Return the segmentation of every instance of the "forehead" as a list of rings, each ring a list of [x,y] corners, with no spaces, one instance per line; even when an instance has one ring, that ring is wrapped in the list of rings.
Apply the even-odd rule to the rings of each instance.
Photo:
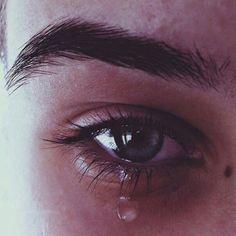
[[[83,19],[88,20],[108,23],[109,25],[121,27],[137,34],[149,36],[156,39],[171,42],[172,45],[180,47],[191,47],[195,46],[211,54],[215,54],[220,57],[226,56],[236,48],[235,36],[236,4],[235,0],[229,0],[203,1],[191,0],[187,1],[181,0],[176,1],[172,0],[149,0],[145,1],[139,0],[124,0],[120,1],[112,0],[43,0],[39,1],[35,0],[25,0],[21,1],[15,0],[9,0],[7,12],[8,38],[8,51],[10,65],[12,64],[22,45],[32,36],[44,27],[60,18],[67,17],[79,17]]]

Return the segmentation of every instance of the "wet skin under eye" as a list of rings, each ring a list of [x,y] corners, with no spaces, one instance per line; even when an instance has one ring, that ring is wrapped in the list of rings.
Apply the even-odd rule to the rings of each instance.
[[[182,188],[184,178],[189,178],[194,177],[204,167],[204,158],[199,147],[204,140],[203,135],[193,127],[178,118],[163,112],[128,106],[116,105],[98,109],[87,114],[82,115],[78,120],[73,120],[67,128],[51,141],[64,146],[70,147],[72,160],[81,175],[80,179],[91,178],[90,187],[105,183],[116,183],[120,193],[125,191],[127,195],[132,195],[158,191],[164,193],[170,191],[177,186]]]

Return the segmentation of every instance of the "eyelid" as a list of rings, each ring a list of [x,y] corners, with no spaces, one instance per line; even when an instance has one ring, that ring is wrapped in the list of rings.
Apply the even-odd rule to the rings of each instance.
[[[80,116],[68,122],[68,127],[72,128],[76,126],[80,128],[85,127],[90,127],[95,126],[94,130],[95,129],[100,127],[96,127],[97,124],[101,123],[101,121],[109,120],[110,119],[117,120],[121,118],[133,117],[140,118],[148,116],[152,119],[158,120],[167,126],[171,126],[180,133],[189,137],[190,136],[200,143],[207,144],[207,139],[203,132],[193,126],[188,122],[180,118],[173,114],[156,109],[152,109],[144,107],[128,105],[117,104],[115,105],[110,105],[88,111],[84,113],[80,114]]]

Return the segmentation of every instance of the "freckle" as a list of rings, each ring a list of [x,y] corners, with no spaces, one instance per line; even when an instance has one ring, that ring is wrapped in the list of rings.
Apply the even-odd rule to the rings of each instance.
[[[228,178],[232,175],[233,171],[232,167],[230,166],[226,166],[224,173],[224,175],[227,179]]]

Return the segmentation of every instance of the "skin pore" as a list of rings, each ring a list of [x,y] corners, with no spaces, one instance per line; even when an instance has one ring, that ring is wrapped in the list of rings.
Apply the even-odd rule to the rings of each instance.
[[[1,140],[4,147],[1,154],[5,170],[0,175],[2,179],[8,179],[11,184],[7,191],[7,196],[12,207],[8,218],[0,215],[8,227],[5,235],[13,235],[13,229],[20,235],[64,235],[68,236],[83,235],[140,235],[160,236],[176,235],[187,236],[203,235],[210,236],[221,235],[232,236],[236,229],[236,179],[234,171],[236,163],[236,128],[235,67],[236,57],[234,52],[236,48],[235,17],[236,4],[234,0],[200,1],[160,1],[156,1],[74,0],[59,0],[45,1],[27,0],[21,1],[9,0],[7,8],[7,42],[8,70],[13,66],[24,45],[36,34],[49,25],[56,24],[64,19],[81,19],[87,22],[92,22],[123,30],[134,36],[149,38],[159,42],[164,42],[181,51],[193,51],[197,48],[206,62],[214,60],[218,68],[216,85],[205,88],[182,83],[173,76],[167,78],[136,68],[115,65],[98,59],[82,60],[60,56],[55,58],[58,65],[47,64],[40,68],[44,73],[36,73],[28,79],[27,83],[14,91],[2,89],[7,108],[3,113]],[[94,190],[88,188],[92,177],[87,173],[80,182],[81,172],[71,161],[78,152],[78,146],[56,145],[45,140],[54,140],[58,135],[71,133],[66,129],[69,120],[77,124],[90,121],[96,116],[105,117],[108,112],[116,116],[120,112],[144,116],[150,110],[154,110],[159,118],[163,115],[162,123],[167,123],[183,133],[186,139],[192,140],[203,156],[204,164],[199,167],[184,165],[166,171],[158,170],[154,181],[158,189],[146,195],[141,181],[133,198],[139,205],[139,215],[134,221],[127,223],[120,220],[117,216],[117,203],[120,196],[119,187],[115,180],[111,183],[103,182],[97,185]],[[193,130],[197,129],[204,138],[198,139]],[[102,153],[101,157],[109,156],[99,149],[98,153]],[[227,61],[225,70],[218,70]],[[114,176],[108,175],[108,179],[114,180]],[[165,173],[170,172],[170,177]]]

